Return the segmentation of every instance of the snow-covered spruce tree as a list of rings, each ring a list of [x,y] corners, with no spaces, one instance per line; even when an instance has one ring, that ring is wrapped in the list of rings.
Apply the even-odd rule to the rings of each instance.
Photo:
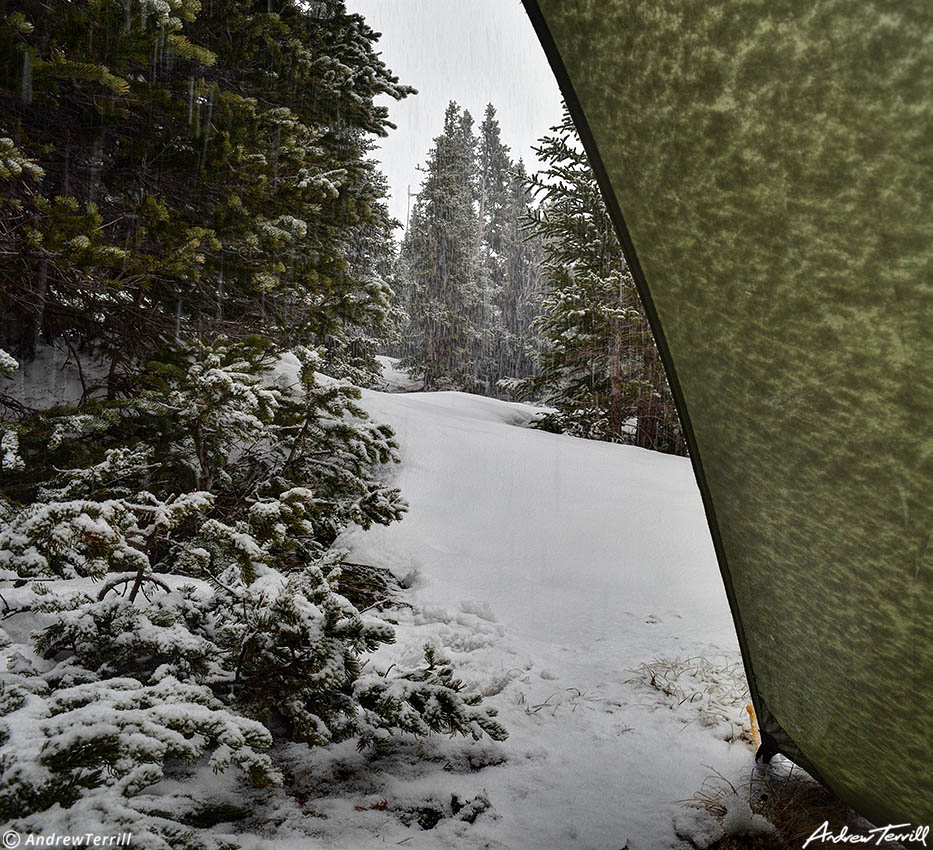
[[[677,414],[660,359],[624,256],[598,185],[566,108],[562,122],[535,149],[544,166],[531,183],[540,200],[531,222],[544,244],[544,292],[541,317],[537,320],[544,343],[538,358],[541,374],[527,382],[528,389],[559,410],[551,423],[579,436],[634,443],[642,447],[675,453],[686,451]],[[626,433],[626,420],[635,419],[634,436]]]
[[[379,252],[358,249],[359,242],[385,240],[393,225],[384,204],[385,184],[369,155],[373,139],[391,129],[387,108],[373,102],[380,94],[402,99],[412,91],[394,78],[373,49],[376,36],[359,15],[348,14],[342,0],[275,0],[261,5],[243,0],[104,1],[99,3],[24,0],[0,15],[0,169],[2,216],[0,220],[0,342],[15,356],[28,360],[38,344],[67,341],[84,362],[102,360],[105,379],[87,373],[92,393],[101,380],[112,398],[124,391],[137,364],[171,339],[222,333],[232,338],[261,333],[286,345],[345,346],[362,327],[370,334],[385,306],[385,285],[378,285]]]
[[[444,127],[428,155],[423,183],[413,208],[401,255],[409,320],[406,363],[414,369],[423,370],[426,389],[473,389],[473,357],[479,336],[476,318],[482,307],[482,293],[478,275],[477,253],[479,222],[474,204],[475,184],[476,142],[471,115],[452,101],[445,112]]]
[[[492,395],[507,382],[526,378],[537,373],[536,364],[532,356],[537,347],[537,331],[533,323],[540,308],[540,281],[541,243],[537,234],[526,226],[533,199],[527,185],[527,176],[522,161],[514,162],[509,158],[509,149],[501,140],[500,128],[494,107],[489,103],[479,129],[477,186],[480,229],[479,250],[483,305],[479,323],[481,347],[476,356],[477,382],[485,394]]]
[[[411,371],[424,373],[427,389],[451,388],[493,395],[501,394],[500,380],[526,377],[534,373],[535,365],[529,354],[535,349],[533,320],[538,304],[539,239],[522,228],[531,198],[526,186],[523,166],[510,160],[508,147],[503,143],[494,106],[488,105],[476,136],[470,114],[452,102],[446,110],[444,128],[428,155],[424,179],[416,200],[401,252],[399,287],[408,315],[401,352]]]
[[[424,667],[382,675],[362,668],[366,652],[394,639],[389,625],[364,618],[337,590],[342,554],[330,546],[345,524],[391,523],[406,509],[398,491],[379,483],[375,470],[397,458],[390,429],[368,421],[349,383],[318,380],[319,355],[301,347],[280,368],[296,367],[289,386],[270,385],[267,345],[218,341],[173,349],[147,364],[137,397],[90,402],[78,411],[53,411],[20,425],[25,473],[0,478],[10,498],[0,537],[0,581],[17,589],[22,611],[13,610],[9,622],[36,622],[33,645],[16,652],[12,668],[0,673],[0,711],[6,731],[0,777],[0,816],[27,830],[81,824],[91,808],[109,830],[131,829],[143,847],[178,842],[198,816],[198,801],[186,796],[170,800],[151,789],[183,763],[207,763],[216,770],[238,765],[252,785],[282,781],[268,750],[277,737],[320,745],[358,736],[361,745],[374,744],[399,731],[425,735],[431,731],[505,737],[502,728],[430,653]]]
[[[508,156],[508,148],[502,141],[494,107],[489,103],[478,131],[476,162],[476,193],[478,228],[476,247],[477,257],[477,276],[481,299],[476,311],[475,322],[478,330],[472,355],[477,390],[489,395],[494,393],[499,374],[498,367],[499,353],[506,343],[506,335],[500,303],[505,285],[505,236],[511,161]]]

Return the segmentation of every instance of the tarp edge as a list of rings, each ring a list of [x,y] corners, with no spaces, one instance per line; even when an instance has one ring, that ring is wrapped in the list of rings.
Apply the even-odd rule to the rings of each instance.
[[[771,735],[778,750],[820,781],[819,775],[770,711],[759,693],[749,654],[747,642],[710,491],[684,397],[663,329],[627,226],[606,169],[568,71],[564,64],[543,13],[536,0],[521,0],[534,29],[576,126],[610,216],[620,241],[662,360],[678,413],[703,505],[735,628],[752,701],[761,727]]]

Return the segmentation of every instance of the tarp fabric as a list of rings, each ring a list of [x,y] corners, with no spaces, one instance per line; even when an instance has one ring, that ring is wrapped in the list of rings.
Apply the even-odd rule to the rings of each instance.
[[[933,4],[927,0],[524,0],[588,148],[644,297],[677,397],[734,615],[758,716],[781,750],[823,779],[835,792],[876,823],[933,823],[933,592]]]

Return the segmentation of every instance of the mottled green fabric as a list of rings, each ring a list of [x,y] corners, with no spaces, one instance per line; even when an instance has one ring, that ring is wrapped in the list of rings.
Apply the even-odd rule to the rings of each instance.
[[[551,61],[566,68],[565,93],[578,104],[627,226],[669,353],[695,439],[697,470],[709,504],[757,703],[783,750],[813,768],[838,794],[876,822],[933,823],[933,592],[933,132],[933,2],[727,0],[525,0],[533,19],[543,18],[556,47]]]

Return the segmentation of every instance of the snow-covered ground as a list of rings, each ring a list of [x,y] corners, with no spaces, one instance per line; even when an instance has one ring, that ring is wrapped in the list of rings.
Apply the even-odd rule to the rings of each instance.
[[[377,354],[376,359],[382,368],[383,383],[379,389],[391,392],[408,392],[422,390],[423,382],[410,376],[405,370],[399,368],[398,359]]]
[[[396,479],[412,508],[395,526],[351,531],[340,541],[354,561],[388,568],[412,585],[405,607],[386,612],[397,624],[397,643],[381,651],[374,662],[383,670],[394,662],[419,663],[426,642],[438,648],[468,685],[484,693],[511,735],[503,744],[439,738],[425,742],[402,741],[374,759],[349,744],[323,751],[295,751],[295,770],[308,798],[278,810],[275,847],[340,847],[355,850],[378,847],[636,850],[682,846],[672,826],[684,805],[715,770],[735,780],[752,765],[744,680],[734,630],[689,461],[629,447],[592,442],[526,428],[537,412],[533,407],[457,393],[366,393],[363,404],[377,420],[393,425],[403,455]]]
[[[684,459],[529,429],[539,408],[458,393],[414,393],[409,379],[387,360],[386,392],[363,391],[363,407],[396,430],[403,463],[390,471],[411,507],[400,524],[346,532],[338,544],[349,551],[349,561],[390,569],[407,587],[402,604],[367,615],[391,620],[398,638],[369,661],[379,670],[421,663],[427,643],[450,661],[469,690],[480,691],[511,735],[504,743],[435,737],[421,741],[399,737],[383,751],[359,753],[352,741],[322,749],[290,744],[277,754],[287,769],[285,788],[250,791],[250,816],[212,828],[218,840],[226,833],[248,850],[371,849],[389,846],[459,850],[651,850],[689,846],[676,835],[715,835],[718,822],[683,806],[715,772],[737,782],[753,765],[744,678],[732,623],[690,464]],[[162,782],[162,791],[197,791],[198,799],[243,805],[244,780],[234,770],[217,777],[203,764],[187,780]],[[282,380],[293,382],[297,362],[284,357],[276,369]]]

